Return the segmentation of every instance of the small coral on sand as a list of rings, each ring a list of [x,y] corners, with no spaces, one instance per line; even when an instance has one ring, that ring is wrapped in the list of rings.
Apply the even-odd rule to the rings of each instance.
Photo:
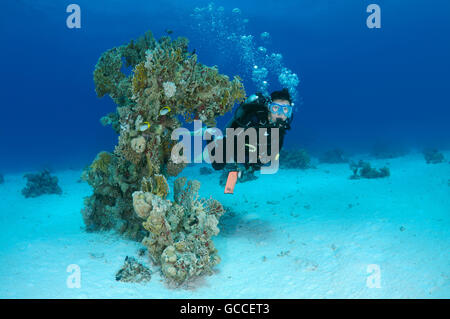
[[[40,173],[34,174],[25,174],[24,178],[28,179],[26,187],[22,189],[22,193],[26,198],[31,197],[36,197],[40,196],[44,194],[62,194],[62,190],[58,185],[58,178],[55,176],[51,176],[49,170],[44,170]]]
[[[307,151],[303,149],[294,149],[290,150],[281,150],[279,159],[280,163],[280,166],[284,168],[303,169],[313,168],[311,163],[311,159]]]
[[[137,261],[135,258],[126,256],[124,264],[121,268],[116,274],[116,280],[124,282],[131,282],[136,283],[147,282],[151,280],[151,273],[149,269]]]
[[[427,149],[423,151],[424,157],[426,161],[427,164],[436,164],[444,162],[445,159],[443,154],[438,151],[439,150],[433,149]]]
[[[379,169],[372,168],[370,164],[370,163],[360,160],[359,162],[351,162],[350,164],[350,168],[353,172],[353,175],[350,176],[350,179],[354,179],[367,178],[367,179],[380,178],[389,177],[390,175],[390,171],[388,167],[383,167]]]

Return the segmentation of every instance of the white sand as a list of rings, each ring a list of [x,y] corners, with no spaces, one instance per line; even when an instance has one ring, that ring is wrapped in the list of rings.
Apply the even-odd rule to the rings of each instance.
[[[5,175],[5,183],[0,185],[0,298],[450,298],[450,167],[449,163],[426,165],[421,154],[412,154],[406,157],[389,160],[370,160],[376,168],[390,162],[391,177],[377,180],[349,180],[350,171],[347,164],[323,164],[312,170],[280,170],[278,174],[260,176],[257,180],[236,185],[235,195],[224,195],[222,187],[218,184],[219,174],[199,175],[199,166],[187,168],[182,174],[202,181],[201,196],[214,196],[227,207],[233,207],[236,214],[222,217],[220,234],[214,239],[222,259],[215,274],[198,280],[187,289],[173,289],[165,285],[156,266],[151,265],[147,257],[137,257],[153,271],[152,280],[147,285],[115,282],[115,274],[122,265],[126,255],[136,257],[141,244],[123,239],[112,233],[85,233],[80,210],[83,205],[83,197],[91,193],[90,187],[85,183],[77,183],[81,171],[62,171],[53,173],[59,177],[63,195],[47,195],[32,199],[24,199],[20,192],[26,181],[21,175]],[[69,264],[78,264],[81,270],[81,288],[67,288],[66,281],[69,274],[66,269]],[[371,264],[379,265],[381,272],[381,288],[369,288],[366,283],[369,275],[366,268]]]

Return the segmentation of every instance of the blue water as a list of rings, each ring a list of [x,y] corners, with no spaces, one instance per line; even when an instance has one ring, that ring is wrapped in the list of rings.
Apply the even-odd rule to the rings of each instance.
[[[298,92],[303,103],[296,115],[294,127],[286,139],[287,146],[302,146],[314,151],[336,146],[352,149],[369,148],[374,141],[396,141],[419,144],[448,145],[450,130],[448,125],[450,99],[447,92],[450,86],[450,44],[448,40],[450,25],[447,15],[450,4],[444,0],[435,1],[432,6],[425,1],[377,1],[382,10],[382,29],[368,29],[366,25],[366,7],[371,1],[217,1],[215,7],[223,6],[229,16],[233,8],[240,7],[243,17],[248,18],[247,33],[258,37],[261,32],[269,31],[272,41],[267,50],[283,54],[283,64],[299,76]],[[82,29],[68,29],[65,24],[67,3],[50,1],[22,1],[3,2],[1,11],[2,57],[2,115],[0,121],[1,166],[3,171],[44,167],[79,167],[92,160],[99,149],[111,150],[117,141],[113,131],[98,124],[98,119],[115,108],[110,98],[98,99],[95,94],[92,73],[98,57],[107,49],[127,42],[149,29],[159,38],[168,27],[174,31],[173,35],[190,37],[190,49],[197,48],[200,61],[208,65],[217,64],[222,73],[232,75],[244,73],[242,69],[220,61],[213,34],[201,34],[193,28],[190,16],[195,7],[206,7],[210,1],[77,1],[82,10]],[[248,95],[256,89],[249,77],[243,77]],[[274,80],[269,90],[280,89]],[[219,127],[227,122],[229,116],[219,122]]]
[[[1,264],[6,271],[26,266],[29,251],[38,272],[49,281],[42,287],[37,279],[17,270],[17,276],[0,277],[0,297],[208,297],[283,297],[446,298],[450,296],[449,236],[450,80],[450,2],[446,0],[347,0],[259,0],[185,1],[181,0],[75,1],[81,8],[81,29],[66,28],[66,1],[45,1],[19,0],[0,3],[1,62],[0,173],[5,175],[5,184],[0,184]],[[305,148],[312,156],[315,164],[324,151],[339,148],[355,159],[366,158],[379,167],[387,163],[367,156],[377,143],[415,150],[406,157],[388,160],[392,173],[389,179],[350,181],[348,164],[318,164],[317,170],[281,170],[279,175],[269,176],[238,186],[235,197],[224,196],[217,171],[212,177],[200,176],[195,165],[188,168],[185,173],[202,181],[202,196],[217,198],[227,206],[240,208],[228,225],[232,230],[216,240],[222,259],[219,275],[211,277],[209,285],[195,292],[168,291],[161,285],[153,290],[140,286],[135,290],[117,286],[112,274],[122,265],[124,255],[136,253],[138,243],[109,241],[98,234],[86,235],[79,211],[83,206],[83,197],[92,194],[89,185],[77,183],[82,170],[101,151],[113,151],[118,138],[110,127],[103,127],[98,119],[117,108],[109,97],[98,98],[94,90],[93,73],[96,62],[105,50],[127,43],[151,30],[156,38],[166,35],[167,28],[173,31],[172,37],[183,36],[190,39],[189,50],[196,50],[200,62],[209,66],[217,65],[221,73],[241,76],[248,96],[258,90],[258,83],[252,79],[253,64],[244,55],[255,53],[260,45],[270,53],[282,54],[282,66],[298,77],[299,83],[290,88],[296,92],[294,120],[285,140],[285,148]],[[63,195],[24,200],[20,193],[25,183],[21,174],[47,168],[60,178]],[[78,263],[89,269],[90,289],[75,292],[64,288],[67,263]],[[384,290],[365,290],[366,265],[382,264]],[[366,6],[376,2],[381,8],[381,29],[368,29]],[[425,164],[421,151],[429,146],[444,152],[447,161],[434,165]],[[233,34],[253,36],[254,51],[246,51],[240,42],[228,40]],[[272,72],[267,76],[268,92],[281,89],[277,74]],[[279,260],[279,247],[290,247],[293,237],[298,241],[288,257]],[[232,275],[234,280],[216,295],[208,288],[214,288]],[[222,129],[231,117],[231,112],[218,119],[218,127]],[[286,278],[285,270],[301,271],[301,277]],[[47,263],[38,261],[41,249],[49,252]],[[290,199],[280,204],[279,190]],[[75,259],[57,259],[72,251]],[[207,6],[197,18],[193,16],[196,9]],[[238,278],[240,269],[244,269],[247,281]],[[265,43],[260,36],[264,31],[271,35]],[[242,257],[234,264],[235,252],[232,245]],[[269,277],[264,274],[274,269],[282,269]],[[260,263],[263,252],[270,262]],[[277,192],[267,191],[267,181]],[[264,280],[264,288],[258,289],[259,280]],[[107,262],[94,257],[103,254]],[[231,11],[240,8],[238,17]],[[239,295],[233,293],[242,285]],[[47,267],[57,275],[48,274]]]

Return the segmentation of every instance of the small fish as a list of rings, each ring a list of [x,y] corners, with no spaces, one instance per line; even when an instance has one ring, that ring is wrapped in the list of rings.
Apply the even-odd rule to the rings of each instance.
[[[165,32],[170,35],[171,34],[173,33],[173,30],[169,29],[166,29]]]
[[[148,122],[144,122],[140,127],[140,131],[144,131],[150,128],[151,124]]]
[[[168,114],[171,110],[170,107],[165,107],[161,109],[159,113],[160,115],[164,115]]]

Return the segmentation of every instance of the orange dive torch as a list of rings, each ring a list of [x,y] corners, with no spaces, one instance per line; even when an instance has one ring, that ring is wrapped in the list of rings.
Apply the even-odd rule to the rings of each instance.
[[[228,175],[228,176],[224,192],[226,194],[233,194],[234,188],[236,184],[238,177],[238,171],[230,171]]]

